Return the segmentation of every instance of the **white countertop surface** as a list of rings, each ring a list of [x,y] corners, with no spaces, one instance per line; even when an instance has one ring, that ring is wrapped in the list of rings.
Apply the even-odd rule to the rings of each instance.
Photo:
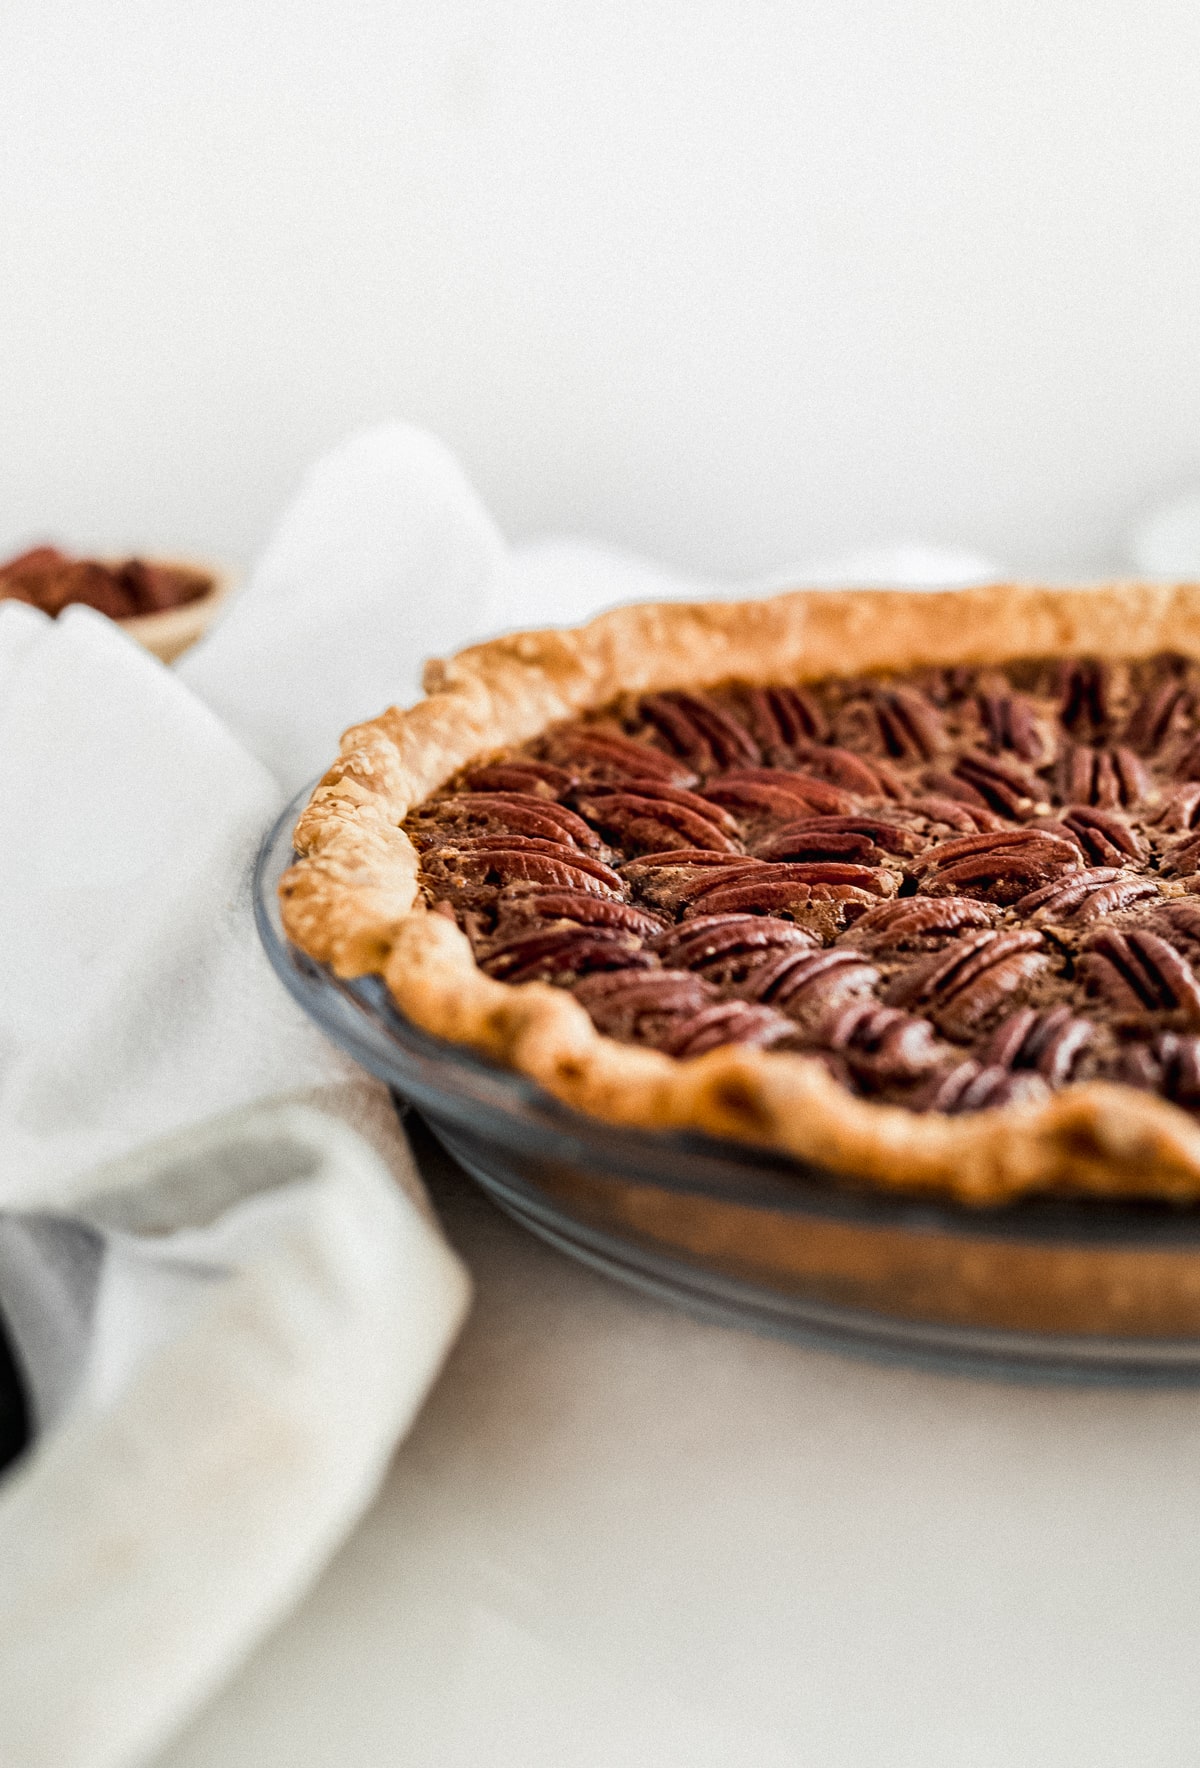
[[[1200,1393],[1016,1386],[872,1365],[697,1321],[596,1276],[518,1230],[422,1139],[418,1148],[446,1229],[476,1277],[477,1304],[439,1385],[397,1458],[379,1501],[304,1602],[157,1764],[157,1768],[491,1768],[785,1768],[1031,1768],[1164,1768],[1193,1761],[1200,1727],[1200,1523]]]

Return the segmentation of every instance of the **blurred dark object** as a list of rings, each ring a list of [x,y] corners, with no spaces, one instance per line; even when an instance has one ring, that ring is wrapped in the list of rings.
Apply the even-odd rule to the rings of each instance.
[[[136,618],[184,606],[208,594],[213,588],[213,576],[185,566],[149,562],[136,558],[114,563],[72,558],[56,547],[38,546],[0,565],[0,596],[25,602],[54,617],[70,604],[85,604],[115,620]]]
[[[29,1411],[21,1378],[7,1332],[4,1317],[0,1313],[0,1471],[6,1467],[19,1456],[29,1441]]]

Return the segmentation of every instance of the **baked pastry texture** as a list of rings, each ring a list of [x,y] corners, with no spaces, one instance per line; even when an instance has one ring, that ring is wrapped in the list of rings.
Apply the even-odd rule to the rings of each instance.
[[[353,728],[299,820],[281,898],[288,937],[343,977],[380,971],[400,1008],[421,1027],[521,1070],[567,1104],[619,1124],[710,1133],[771,1147],[878,1186],[990,1205],[1036,1191],[1189,1201],[1200,1189],[1200,788],[1200,585],[1117,584],[1081,590],[1002,585],[954,592],[797,592],[760,601],[623,607],[577,630],[515,634],[427,666],[425,700]]]

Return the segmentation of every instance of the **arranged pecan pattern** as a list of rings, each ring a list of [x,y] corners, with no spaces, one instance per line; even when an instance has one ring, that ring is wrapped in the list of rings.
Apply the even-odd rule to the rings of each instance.
[[[1200,1113],[1200,667],[1174,655],[1118,665],[1080,659],[769,685],[742,683],[629,697],[597,714],[558,725],[525,746],[482,758],[407,818],[428,901],[465,928],[482,970],[502,983],[548,982],[571,991],[602,1032],[688,1060],[730,1043],[798,1052],[821,1062],[841,1086],[921,1111],[958,1113],[1038,1101],[1057,1088],[1095,1077],[1151,1089]]]

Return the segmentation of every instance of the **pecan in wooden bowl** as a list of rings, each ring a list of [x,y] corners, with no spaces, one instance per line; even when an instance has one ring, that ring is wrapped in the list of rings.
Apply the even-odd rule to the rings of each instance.
[[[174,659],[206,632],[228,590],[228,583],[211,569],[170,561],[129,558],[117,561],[72,557],[55,546],[43,545],[26,551],[0,565],[0,599],[14,599],[55,617],[70,605],[86,605],[119,622],[133,638],[166,662]]]

